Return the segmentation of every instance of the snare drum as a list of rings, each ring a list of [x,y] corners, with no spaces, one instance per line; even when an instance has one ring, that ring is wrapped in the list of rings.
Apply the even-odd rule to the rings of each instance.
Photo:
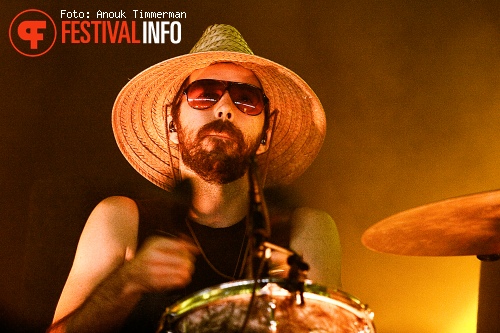
[[[276,280],[262,279],[256,285],[253,280],[245,280],[226,283],[203,290],[167,308],[160,324],[157,332],[168,332],[177,333],[240,332],[243,325],[247,320],[245,333],[264,333],[268,332],[291,333],[311,332],[324,333],[375,333],[373,322],[373,312],[365,305],[355,298],[339,290],[329,291],[325,288],[314,284],[305,283],[304,290],[304,304],[300,304],[300,297],[283,288],[284,280]],[[255,286],[255,295],[249,312],[249,305]]]

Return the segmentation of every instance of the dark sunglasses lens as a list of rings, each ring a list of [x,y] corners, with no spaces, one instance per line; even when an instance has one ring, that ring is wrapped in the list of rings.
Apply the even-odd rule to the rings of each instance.
[[[245,114],[253,116],[258,115],[263,111],[265,102],[263,93],[258,87],[243,83],[229,83],[229,86],[223,81],[208,79],[203,79],[192,82],[186,89],[186,93],[188,104],[193,108],[201,110],[210,108],[218,102],[225,92],[227,87],[232,101],[239,110]]]
[[[264,99],[262,91],[256,87],[247,84],[241,83],[237,83],[231,85],[228,90],[232,101],[237,107],[241,111],[246,114],[251,115],[258,115],[263,111],[264,107]]]
[[[223,82],[212,80],[198,80],[190,84],[186,91],[187,98],[188,104],[192,107],[196,109],[206,109],[212,106],[217,103],[222,96],[225,90],[225,86]]]

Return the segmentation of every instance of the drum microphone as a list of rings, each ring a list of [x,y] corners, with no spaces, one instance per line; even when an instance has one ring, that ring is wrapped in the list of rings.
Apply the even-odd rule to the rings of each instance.
[[[251,203],[250,212],[253,224],[252,227],[253,233],[257,240],[256,246],[260,246],[262,243],[270,238],[271,232],[269,217],[268,211],[260,181],[257,165],[254,157],[251,163],[249,175],[250,181],[250,185]]]
[[[249,194],[250,198],[249,211],[247,222],[248,247],[246,252],[248,260],[246,269],[248,278],[258,279],[268,275],[267,261],[265,257],[264,250],[262,245],[270,238],[271,232],[270,222],[266,203],[261,185],[256,161],[254,156],[251,161],[248,174],[249,180]]]

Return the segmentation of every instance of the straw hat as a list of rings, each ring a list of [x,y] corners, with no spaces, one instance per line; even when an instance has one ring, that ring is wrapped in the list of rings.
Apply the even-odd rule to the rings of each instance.
[[[172,58],[156,64],[140,73],[127,83],[118,95],[113,108],[112,123],[116,141],[124,156],[137,171],[151,182],[168,191],[172,189],[182,178],[179,166],[180,153],[177,145],[168,140],[167,113],[174,97],[184,81],[194,70],[206,67],[216,62],[232,62],[253,71],[259,80],[270,101],[270,111],[276,115],[270,124],[274,129],[270,147],[267,152],[258,156],[257,161],[266,186],[289,184],[304,172],[317,155],[324,139],[326,128],[324,111],[318,98],[309,86],[294,72],[270,60],[254,55],[238,31],[230,25],[213,25],[208,28],[189,54]]]

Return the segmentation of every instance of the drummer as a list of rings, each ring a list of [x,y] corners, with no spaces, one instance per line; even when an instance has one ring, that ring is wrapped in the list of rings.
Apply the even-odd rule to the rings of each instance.
[[[318,153],[325,135],[325,118],[323,108],[311,88],[295,73],[276,63],[254,55],[237,30],[228,25],[215,25],[208,28],[189,54],[166,60],[145,70],[130,81],[118,95],[113,110],[113,128],[118,145],[126,159],[145,178],[170,193],[186,180],[190,182],[189,201],[181,200],[181,195],[146,201],[135,200],[125,197],[109,197],[98,204],[89,217],[81,236],[73,265],[59,300],[50,332],[154,331],[165,307],[192,293],[224,282],[248,278],[247,246],[249,235],[246,228],[251,198],[249,172],[255,173],[266,187],[289,184],[305,171]],[[309,208],[279,209],[269,207],[272,234],[269,242],[298,252],[310,266],[308,277],[315,283],[331,287],[340,287],[340,244],[335,224],[327,213]],[[288,269],[286,254],[274,251],[269,268],[269,275],[286,278]]]

